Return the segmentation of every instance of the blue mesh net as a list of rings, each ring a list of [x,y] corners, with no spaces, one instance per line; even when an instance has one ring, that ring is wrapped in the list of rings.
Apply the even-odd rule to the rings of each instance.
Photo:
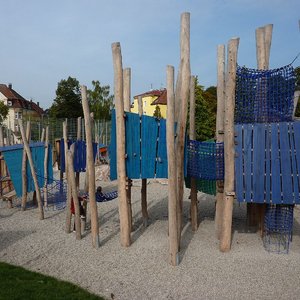
[[[295,87],[295,82],[296,78],[294,68],[290,65],[281,68],[270,70],[263,70],[249,69],[245,67],[237,67],[235,106],[235,123],[261,123],[292,121],[293,108],[294,104],[293,100]]]
[[[189,139],[187,149],[187,176],[201,179],[210,180],[224,180],[224,143],[205,142],[201,142],[192,140]]]
[[[291,239],[292,241],[293,217],[293,213],[294,205],[267,205],[265,216],[264,225],[264,246],[266,250],[270,252],[283,253],[288,253]]]

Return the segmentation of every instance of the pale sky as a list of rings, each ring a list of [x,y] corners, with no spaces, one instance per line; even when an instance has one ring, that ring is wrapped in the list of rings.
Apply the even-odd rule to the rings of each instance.
[[[300,8],[299,0],[147,0],[84,0],[0,0],[0,26],[1,32],[0,55],[0,83],[12,83],[14,89],[27,99],[32,99],[37,102],[45,109],[52,105],[58,81],[69,76],[76,77],[83,84],[91,87],[91,80],[99,80],[102,85],[110,85],[113,94],[113,69],[111,47],[112,42],[121,42],[123,67],[130,67],[132,74],[132,96],[154,89],[158,89],[166,86],[166,65],[174,65],[177,74],[179,62],[179,45],[180,13],[191,12],[191,66],[192,74],[197,75],[200,83],[206,87],[216,84],[216,50],[218,44],[226,44],[231,37],[240,37],[238,64],[256,68],[255,32],[256,28],[270,23],[274,24],[270,61],[270,69],[290,64],[300,50],[300,34],[299,30]],[[300,66],[300,58],[292,65]]]

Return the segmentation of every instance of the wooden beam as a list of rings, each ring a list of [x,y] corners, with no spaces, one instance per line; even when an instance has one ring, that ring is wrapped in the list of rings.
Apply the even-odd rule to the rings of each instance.
[[[92,134],[91,125],[91,120],[90,111],[87,98],[87,86],[81,86],[82,104],[83,108],[85,125],[87,153],[87,169],[89,181],[88,187],[91,216],[92,246],[97,249],[100,245],[99,236],[99,232],[98,215],[97,206],[95,194],[96,190],[95,189],[95,164],[93,156]]]
[[[168,205],[169,237],[169,261],[171,265],[175,266],[179,264],[178,243],[178,228],[177,209],[178,205],[177,196],[177,174],[176,163],[175,146],[174,142],[175,138],[175,132],[174,128],[175,120],[175,112],[174,79],[174,66],[167,66],[167,120],[166,124],[167,144],[168,170]]]
[[[239,42],[239,38],[234,38],[229,41],[228,45],[227,68],[227,74],[225,98],[225,108],[224,139],[224,148],[225,164],[224,197],[223,221],[222,232],[220,240],[220,250],[223,252],[229,251],[231,246],[232,220],[232,215],[234,195],[234,159],[235,155],[234,136],[234,119],[235,97],[236,76],[237,60],[237,55]]]
[[[121,47],[120,43],[112,43],[112,51],[114,71],[114,92],[116,112],[116,124],[117,146],[117,162],[118,184],[119,215],[120,217],[121,245],[125,247],[130,246],[131,242],[131,236],[129,216],[129,209],[126,197],[126,179],[125,156],[125,133],[124,110],[123,87],[123,75],[122,62]]]
[[[224,132],[224,124],[225,102],[225,45],[218,45],[217,52],[217,106],[216,129],[216,142],[224,142],[224,134],[220,132]],[[216,198],[215,225],[216,235],[219,240],[222,230],[223,203],[223,193],[224,181],[219,179],[216,183],[216,191],[217,189]]]
[[[34,184],[36,193],[38,206],[39,214],[39,219],[42,220],[44,219],[44,213],[41,198],[40,190],[38,184],[37,176],[35,170],[33,161],[29,145],[27,140],[26,137],[21,119],[18,120],[19,123],[21,134],[25,150],[26,150],[26,152],[30,167]]]

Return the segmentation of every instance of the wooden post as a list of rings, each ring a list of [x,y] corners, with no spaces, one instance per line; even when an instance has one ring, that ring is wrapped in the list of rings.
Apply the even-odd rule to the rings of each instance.
[[[81,117],[78,117],[77,120],[77,141],[81,140]],[[78,190],[80,186],[80,172],[76,172],[76,186]]]
[[[22,166],[22,196],[21,207],[22,211],[25,211],[26,209],[27,195],[27,171],[26,173],[27,165],[27,156],[25,148],[23,149]],[[30,125],[30,121],[27,121],[26,130],[26,138],[29,142],[30,140],[30,129],[31,129]]]
[[[177,209],[178,205],[177,196],[177,172],[176,167],[175,144],[174,145],[175,137],[175,132],[174,128],[175,120],[175,110],[174,83],[174,66],[167,66],[167,122],[166,126],[167,142],[168,172],[168,204],[169,236],[169,262],[174,266],[179,265],[178,242],[178,234],[177,232],[178,228]]]
[[[67,182],[67,190],[66,217],[65,229],[66,233],[70,233],[71,231],[71,216],[72,218],[71,209],[71,200],[72,196],[71,183],[69,182]],[[67,153],[68,149],[67,136],[67,120],[63,122],[63,133],[64,145],[65,165],[65,171],[66,177],[68,180],[68,164]]]
[[[191,201],[191,210],[190,208],[191,216],[191,226],[193,231],[196,231],[198,227],[198,213],[197,192],[197,182],[196,178],[191,178],[191,195],[190,193]],[[190,87],[190,126],[189,131],[191,140],[196,140],[195,119],[195,80],[196,82],[195,76],[191,76]]]
[[[130,102],[131,96],[131,69],[126,67],[123,71],[123,87],[124,107],[124,111],[126,112],[130,112],[131,110]],[[132,181],[131,179],[126,177],[126,197],[128,205],[128,209],[129,217],[128,215],[129,220],[130,230],[131,232],[133,229],[132,209],[131,198],[131,189]]]
[[[72,199],[74,205],[75,211],[75,221],[74,219],[75,225],[76,235],[76,239],[79,240],[81,239],[81,228],[80,211],[79,202],[75,178],[74,166],[73,161],[74,157],[73,152],[74,154],[74,145],[73,143],[70,150],[67,150],[68,172],[68,185],[71,185]]]
[[[232,217],[234,194],[234,159],[235,155],[234,136],[234,119],[235,97],[236,76],[237,60],[237,54],[239,42],[239,38],[234,38],[229,41],[228,46],[227,69],[225,100],[224,145],[225,167],[224,193],[222,233],[220,239],[220,250],[223,252],[229,251],[231,246]]]
[[[0,126],[0,147],[3,147],[4,145],[3,129],[3,126]]]
[[[225,99],[225,45],[218,45],[217,52],[217,105],[216,128],[216,142],[224,142],[224,121]],[[219,179],[216,183],[217,194],[216,195],[216,202],[215,221],[215,225],[216,235],[219,240],[222,229],[222,224],[223,202],[223,195],[224,181]]]
[[[44,206],[47,207],[48,203],[47,191],[48,177],[48,162],[49,144],[49,126],[47,126],[44,135],[45,133],[45,149],[44,166]]]
[[[38,205],[39,212],[39,216],[40,220],[43,220],[44,218],[44,213],[42,204],[41,199],[40,189],[39,188],[36,174],[33,161],[32,158],[30,148],[27,140],[26,137],[21,119],[18,120],[19,123],[21,134],[24,146],[28,159],[31,170],[33,180],[36,192]]]
[[[182,214],[183,198],[184,176],[184,155],[185,135],[187,116],[187,110],[189,94],[190,84],[190,77],[191,73],[190,70],[190,13],[183,13],[181,16],[180,49],[180,57],[181,61],[179,73],[182,77],[176,80],[181,86],[176,85],[175,106],[180,102],[180,107],[178,104],[178,118],[176,134],[176,150],[177,172],[177,185],[178,201],[179,203],[177,212],[178,214],[178,246],[180,247],[181,232],[182,224]]]
[[[123,75],[121,49],[120,43],[112,43],[112,50],[114,70],[114,90],[116,113],[116,124],[117,146],[117,162],[118,184],[119,213],[120,217],[121,245],[125,247],[130,246],[131,242],[130,222],[128,216],[129,207],[126,198],[126,179],[125,156],[125,133],[124,110],[123,87]]]
[[[44,142],[45,136],[45,128],[42,128],[41,139],[41,140],[39,141]]]
[[[143,223],[144,227],[147,227],[148,221],[149,215],[148,217],[147,202],[147,179],[143,178],[142,177],[141,184],[142,182],[141,191],[141,203],[142,213]],[[138,112],[140,116],[140,118],[143,114],[143,106],[142,97],[140,96],[138,96]]]
[[[82,85],[81,87],[82,103],[84,115],[85,129],[86,134],[87,168],[88,175],[89,181],[89,197],[91,217],[92,246],[97,249],[100,245],[99,236],[99,232],[98,215],[97,206],[95,194],[95,164],[93,156],[92,134],[91,125],[91,120],[90,111],[87,98],[87,87]]]

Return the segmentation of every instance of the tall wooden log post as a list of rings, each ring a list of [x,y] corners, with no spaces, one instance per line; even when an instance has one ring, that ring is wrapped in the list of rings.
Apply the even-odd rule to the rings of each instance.
[[[20,130],[23,142],[24,147],[26,151],[26,152],[30,167],[35,188],[37,197],[38,208],[39,212],[39,219],[42,220],[44,219],[44,214],[43,207],[41,199],[41,195],[40,190],[38,184],[37,176],[35,170],[33,161],[30,149],[25,133],[21,119],[19,119],[18,122],[19,122]]]
[[[25,148],[23,149],[22,166],[22,196],[21,207],[22,211],[26,211],[27,193],[27,156]],[[31,128],[30,121],[27,121],[26,126],[26,138],[29,142],[30,140],[30,132]]]
[[[126,67],[123,71],[123,87],[124,107],[124,111],[126,112],[130,112],[131,110],[130,99],[131,101],[131,69]],[[128,210],[129,216],[128,215],[129,220],[130,230],[131,232],[133,229],[132,222],[133,224],[132,214],[131,193],[131,189],[132,181],[131,179],[126,177],[126,197],[128,205]]]
[[[141,204],[143,223],[144,227],[147,227],[148,221],[149,215],[148,217],[147,200],[147,178],[142,178],[141,183],[142,183],[141,190]],[[138,112],[141,117],[143,114],[143,107],[142,96],[138,96]]]
[[[71,211],[71,205],[72,193],[71,184],[69,181],[67,184],[67,192],[66,211],[66,218],[65,229],[66,233],[70,233],[71,231],[71,216],[72,218]],[[66,178],[68,178],[68,166],[67,153],[68,149],[67,136],[67,120],[63,122],[63,133],[64,145],[65,165],[65,170]],[[61,184],[63,184],[62,180],[61,179]]]
[[[49,147],[49,126],[47,126],[45,132],[45,149],[44,166],[44,205],[46,208],[48,204],[47,193],[48,175],[48,165]]]
[[[78,195],[78,194],[75,177],[74,166],[73,162],[74,160],[74,145],[73,143],[70,149],[71,150],[67,150],[67,155],[66,159],[68,162],[68,178],[67,176],[68,183],[71,187],[72,199],[74,205],[75,211],[75,221],[74,219],[76,234],[76,239],[79,240],[81,239],[81,228],[80,209]]]
[[[78,141],[81,140],[81,122],[82,118],[80,117],[78,117],[77,120],[77,139]],[[80,172],[76,172],[76,186],[79,191],[80,183]]]
[[[175,132],[174,128],[175,120],[175,112],[174,79],[174,66],[167,66],[167,104],[168,102],[167,111],[167,122],[166,126],[167,142],[168,172],[168,210],[169,232],[169,263],[175,266],[179,264],[178,243],[178,232],[177,234],[178,226],[177,209],[178,205],[177,196],[177,172],[176,167],[175,144]]]
[[[273,27],[272,23],[267,25],[256,29],[256,45],[257,65],[258,69],[265,70],[269,69],[270,47],[271,49],[272,33]],[[252,217],[251,221],[255,226],[257,223],[261,236],[263,233],[263,228],[265,209],[265,204],[255,204],[254,206],[252,205],[254,212],[249,215]],[[262,92],[263,97],[261,103],[262,111],[266,111],[267,107],[267,84],[266,79],[263,79],[263,94]]]
[[[4,141],[3,130],[3,126],[0,126],[0,147],[3,147],[4,145]]]
[[[122,62],[121,47],[119,42],[117,42],[112,44],[112,51],[114,71],[114,92],[116,112],[116,125],[117,147],[117,162],[118,184],[118,196],[120,224],[121,244],[122,246],[126,247],[130,246],[131,242],[131,234],[129,216],[129,209],[126,197],[126,179],[125,156],[125,131],[124,110],[123,87],[123,75]]]
[[[232,217],[234,194],[234,159],[235,155],[234,136],[234,119],[235,97],[236,76],[237,60],[237,55],[239,42],[239,38],[233,38],[228,42],[227,67],[227,73],[226,84],[225,99],[224,144],[225,168],[224,193],[223,214],[222,231],[220,239],[220,249],[222,252],[226,252],[230,250],[231,245],[232,223]]]
[[[191,178],[191,210],[190,208],[191,216],[191,226],[193,231],[196,231],[198,227],[198,213],[197,192],[197,182],[196,178]],[[190,87],[190,123],[189,129],[190,139],[192,140],[196,140],[195,119],[195,76],[191,76]]]
[[[87,169],[89,181],[88,187],[91,217],[92,244],[94,248],[98,248],[100,246],[99,235],[99,230],[98,215],[96,199],[95,192],[96,192],[95,185],[95,163],[93,154],[92,135],[92,131],[90,111],[87,98],[87,90],[86,86],[81,86],[82,103],[84,115],[85,129],[86,134],[87,160]]]
[[[177,174],[177,185],[178,201],[179,203],[177,212],[178,214],[178,246],[180,247],[181,232],[182,226],[182,216],[184,181],[184,156],[185,134],[187,118],[187,109],[189,96],[190,82],[191,71],[190,70],[190,13],[183,13],[181,16],[180,48],[180,68],[177,81],[175,100],[175,110],[178,106],[178,118],[176,134],[176,142],[175,140],[176,148]]]
[[[42,128],[41,138],[40,141],[43,142],[44,142],[45,136],[45,128]]]
[[[224,122],[225,100],[225,45],[218,45],[217,52],[217,106],[216,129],[216,142],[224,142]],[[217,194],[216,195],[216,204],[215,221],[215,225],[216,235],[219,240],[220,236],[222,224],[223,200],[223,195],[224,181],[219,179],[216,183]]]

